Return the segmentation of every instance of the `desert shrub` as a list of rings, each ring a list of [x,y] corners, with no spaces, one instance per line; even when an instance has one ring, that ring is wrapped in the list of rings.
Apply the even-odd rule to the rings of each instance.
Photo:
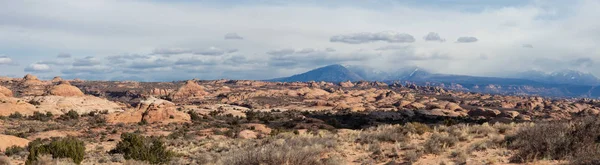
[[[9,118],[14,119],[19,119],[23,118],[23,115],[22,114],[18,112],[15,112],[11,114],[10,113]]]
[[[26,163],[27,165],[31,165],[35,162],[37,162],[39,157],[47,154],[52,155],[53,158],[67,158],[71,159],[74,163],[79,164],[82,162],[85,154],[85,147],[83,141],[78,140],[74,137],[67,137],[60,139],[56,139],[47,144],[43,141],[38,139],[30,142],[27,148],[29,152]]]
[[[18,154],[26,150],[25,149],[25,148],[17,146],[11,146],[6,148],[4,153],[6,156],[10,156]]]
[[[446,131],[452,136],[456,137],[459,141],[463,142],[468,141],[472,139],[472,137],[470,133],[470,128],[468,125],[464,124],[458,124],[456,125],[455,125],[448,127]]]
[[[425,142],[424,147],[424,149],[426,153],[438,154],[443,152],[448,148],[453,146],[459,141],[457,137],[451,136],[449,134],[445,133],[435,133],[431,135],[431,137]]]
[[[411,133],[415,133],[421,135],[427,132],[431,132],[432,130],[428,125],[416,122],[410,122],[412,123],[407,123],[404,127],[410,131]]]
[[[497,132],[497,130],[493,127],[488,124],[488,123],[484,123],[480,125],[472,125],[470,129],[470,132],[478,137],[485,137],[489,135]]]
[[[188,111],[188,115],[189,114],[192,121],[193,122],[198,122],[203,120],[203,117],[201,116],[196,112],[192,111]]]
[[[72,110],[69,110],[68,112],[60,116],[59,118],[63,120],[70,120],[79,119],[80,116],[79,115],[76,111]]]
[[[94,116],[89,118],[88,121],[91,124],[101,126],[106,124],[107,122],[106,118],[104,116],[100,115],[96,115]]]
[[[519,131],[512,137],[508,138],[509,147],[518,151],[513,156],[512,160],[516,162],[531,162],[539,159],[558,160],[572,160],[574,164],[600,164],[600,120],[593,118],[586,118],[568,122],[558,122],[540,123],[533,126],[527,127]]]
[[[221,159],[221,164],[251,164],[276,165],[283,164],[306,165],[340,164],[344,164],[334,157],[325,158],[321,157],[330,150],[334,149],[337,145],[336,139],[332,137],[324,137],[302,134],[304,135],[297,135],[289,137],[282,137],[279,139],[273,140],[261,145],[254,145],[229,152],[223,155]]]
[[[51,112],[46,112],[45,114],[37,111],[35,111],[32,116],[29,116],[29,119],[32,120],[45,121],[43,122],[48,121],[52,119],[53,115]]]
[[[375,127],[371,127],[367,129],[362,131],[359,135],[357,141],[363,143],[387,142],[403,142],[407,140],[408,140],[407,135],[411,131],[400,125],[382,125]]]
[[[155,164],[159,164],[169,162],[174,155],[172,151],[167,150],[160,138],[154,137],[145,137],[139,134],[131,133],[125,133],[121,135],[121,140],[114,149],[110,151],[113,154],[123,154],[124,158],[128,160],[130,159],[151,162],[149,163]]]

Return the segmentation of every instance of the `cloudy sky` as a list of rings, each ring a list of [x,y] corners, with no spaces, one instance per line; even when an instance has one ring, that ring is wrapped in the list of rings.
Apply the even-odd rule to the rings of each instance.
[[[0,1],[0,76],[11,76],[20,77],[29,72],[43,78],[62,77],[102,80],[121,80],[166,81],[196,78],[205,79],[265,79],[287,76],[330,64],[364,65],[383,70],[389,70],[409,66],[418,66],[438,73],[461,74],[483,76],[504,76],[528,70],[551,71],[562,69],[571,69],[600,75],[600,65],[594,65],[600,58],[600,26],[600,0],[575,0],[571,1],[553,0],[383,0],[376,1],[348,0],[305,0],[301,1],[281,0],[260,0],[244,1],[238,0],[164,1],[70,0],[30,1]]]

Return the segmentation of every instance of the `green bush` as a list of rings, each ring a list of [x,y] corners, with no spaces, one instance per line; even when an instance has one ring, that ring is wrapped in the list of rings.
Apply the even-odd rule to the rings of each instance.
[[[51,120],[53,116],[54,115],[50,112],[44,113],[46,114],[36,111],[35,111],[32,116],[29,117],[30,120],[32,120],[45,121],[43,122]]]
[[[79,119],[80,115],[75,111],[73,110],[69,110],[68,112],[60,116],[60,119],[64,120]]]
[[[19,119],[23,118],[23,115],[22,114],[18,112],[15,112],[11,114],[10,113],[9,118],[14,119]]]
[[[72,159],[74,163],[79,164],[83,161],[85,153],[85,146],[83,142],[79,140],[74,137],[67,137],[60,139],[56,139],[48,143],[46,143],[39,139],[30,142],[27,148],[29,152],[29,156],[28,156],[26,161],[26,165],[30,165],[36,162],[41,155],[50,154],[54,158],[68,158]]]
[[[18,154],[26,150],[22,147],[16,146],[11,146],[6,148],[4,153],[6,156],[10,156]]]
[[[145,137],[141,135],[132,133],[123,133],[121,136],[121,140],[114,149],[109,152],[115,154],[123,154],[124,158],[128,160],[131,159],[143,161],[147,161],[153,164],[159,164],[169,162],[174,155],[172,151],[167,150],[163,143],[159,138],[155,137]]]

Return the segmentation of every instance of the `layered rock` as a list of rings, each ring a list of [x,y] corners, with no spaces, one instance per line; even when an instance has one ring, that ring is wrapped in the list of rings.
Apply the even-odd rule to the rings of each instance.
[[[45,92],[46,87],[44,82],[40,81],[36,76],[29,74],[27,74],[21,81],[19,85],[20,90],[19,92],[21,96],[39,96],[44,94]]]
[[[21,99],[9,97],[0,97],[0,116],[8,116],[13,113],[17,112],[24,115],[30,115],[34,113],[36,111],[38,111],[34,105],[30,104],[26,101]]]
[[[191,120],[188,114],[177,110],[175,104],[166,100],[159,99],[152,97],[148,98],[148,99],[141,101],[135,109],[129,110],[122,113],[118,113],[112,114],[107,117],[107,121],[111,123],[135,123],[144,121],[148,123],[163,123],[184,122],[188,122]]]
[[[204,96],[208,94],[203,87],[196,83],[196,81],[190,80],[188,80],[188,81],[170,96],[171,100],[178,101],[189,101],[198,99],[202,99]]]
[[[7,97],[11,97],[13,96],[13,92],[9,89],[3,86],[0,86],[0,97],[4,97],[3,96]]]
[[[92,96],[67,97],[65,96],[37,96],[35,97],[25,97],[26,101],[30,103],[34,103],[37,108],[37,111],[47,112],[51,112],[54,114],[62,114],[67,112],[73,110],[80,114],[83,114],[93,112],[103,112],[105,111],[110,113],[122,111],[123,106],[105,99]]]
[[[80,89],[76,87],[71,85],[68,81],[61,81],[59,84],[51,88],[48,92],[49,95],[61,96],[72,97],[80,96],[84,96],[84,94]]]

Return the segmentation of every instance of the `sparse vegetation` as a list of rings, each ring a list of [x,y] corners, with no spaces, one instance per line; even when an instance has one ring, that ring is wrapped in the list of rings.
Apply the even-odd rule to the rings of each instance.
[[[4,152],[5,155],[8,156],[16,155],[26,150],[25,149],[25,148],[17,146],[9,146],[11,147],[7,147]]]
[[[141,135],[132,133],[125,133],[121,135],[121,141],[117,145],[111,152],[113,154],[123,154],[125,159],[132,159],[136,160],[145,161],[155,164],[159,164],[169,162],[174,155],[172,151],[167,150],[160,138],[154,137],[145,137]]]
[[[541,159],[554,160],[571,160],[576,164],[596,164],[600,163],[600,146],[598,138],[600,135],[600,121],[596,118],[584,118],[584,119],[567,122],[557,122],[539,123],[529,127],[525,127],[514,136],[509,138],[510,147],[518,151],[513,157],[513,161],[518,162],[530,162]]]
[[[273,165],[284,164],[307,165],[340,164],[338,159],[334,157],[323,158],[322,155],[336,147],[338,142],[331,136],[319,137],[305,134],[305,135],[278,138],[280,140],[256,146],[252,146],[231,152],[223,156],[222,160],[222,164],[264,164]]]
[[[85,153],[85,147],[83,141],[79,140],[74,137],[65,137],[67,138],[56,139],[49,142],[40,140],[35,140],[29,143],[27,149],[29,152],[26,163],[28,165],[35,164],[40,161],[40,157],[47,154],[52,155],[52,158],[67,158],[71,159],[74,163],[79,164],[83,161]]]

